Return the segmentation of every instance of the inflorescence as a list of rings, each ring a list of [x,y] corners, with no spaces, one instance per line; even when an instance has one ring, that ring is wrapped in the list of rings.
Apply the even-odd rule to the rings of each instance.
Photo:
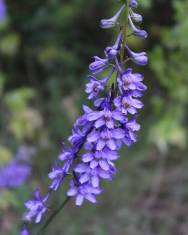
[[[147,88],[143,83],[143,76],[133,71],[134,70],[126,65],[132,62],[137,65],[142,66],[146,65],[148,61],[147,52],[135,52],[129,48],[127,41],[132,36],[139,37],[145,39],[148,35],[146,31],[139,28],[136,24],[142,21],[142,16],[134,11],[138,4],[136,0],[124,1],[125,2],[118,12],[112,18],[101,20],[100,27],[105,28],[118,27],[118,35],[114,45],[106,47],[104,51],[104,57],[102,58],[95,56],[93,62],[89,65],[90,74],[88,77],[89,81],[86,85],[86,91],[89,100],[93,102],[92,108],[85,105],[83,107],[84,114],[77,119],[73,127],[72,134],[68,139],[69,145],[63,144],[62,152],[59,157],[61,164],[56,160],[49,175],[51,182],[47,195],[42,199],[40,192],[36,189],[34,200],[28,200],[25,204],[29,212],[24,216],[26,221],[34,220],[35,223],[39,223],[43,215],[47,210],[47,203],[51,195],[54,191],[58,190],[67,175],[71,176],[70,185],[66,195],[69,197],[74,197],[77,206],[81,206],[85,200],[96,203],[96,195],[102,194],[101,180],[112,180],[117,170],[114,161],[120,157],[118,153],[122,145],[130,146],[136,142],[136,133],[140,130],[140,126],[137,122],[137,111],[143,107],[143,103],[140,99]],[[124,21],[122,25],[121,21],[121,17]]]

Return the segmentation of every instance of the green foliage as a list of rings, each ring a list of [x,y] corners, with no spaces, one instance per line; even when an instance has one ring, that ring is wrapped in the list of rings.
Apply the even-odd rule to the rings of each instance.
[[[11,153],[10,149],[7,148],[3,146],[0,146],[0,167],[7,163],[12,157],[12,153]]]
[[[28,107],[29,102],[34,98],[35,94],[34,90],[30,88],[19,88],[21,89],[17,89],[14,91],[8,92],[4,97],[4,103],[6,106],[9,112],[8,125],[7,127],[15,137],[17,139],[21,141],[23,141],[26,137],[30,138],[34,137],[36,130],[41,128],[42,124],[42,120],[40,115],[38,111],[34,108]]]
[[[15,193],[14,195],[11,191],[7,190],[3,190],[5,191],[0,192],[0,209],[3,210],[7,209],[11,206],[9,205],[16,206],[16,200],[17,202],[16,198]]]
[[[22,89],[17,89],[17,90],[10,93],[7,93],[5,96],[5,102],[7,106],[11,111],[13,113],[17,113],[21,112],[27,108],[28,101],[32,98],[34,97],[34,91],[32,89],[28,88],[20,88]]]
[[[151,130],[151,136],[155,137],[151,139],[160,145],[162,149],[167,151],[167,144],[171,144],[176,145],[181,148],[186,146],[187,138],[187,133],[184,125],[186,116],[186,107],[188,103],[188,96],[187,87],[188,79],[187,75],[188,71],[188,67],[186,62],[188,58],[187,29],[188,30],[187,14],[186,10],[188,2],[186,1],[174,1],[174,5],[176,10],[176,16],[175,18],[176,22],[174,27],[170,28],[166,28],[166,27],[162,29],[163,34],[160,35],[161,43],[155,46],[151,54],[151,68],[159,82],[162,91],[162,95],[156,99],[155,96],[152,100],[154,108],[155,110],[160,103],[160,109],[158,121],[153,125],[155,125]]]

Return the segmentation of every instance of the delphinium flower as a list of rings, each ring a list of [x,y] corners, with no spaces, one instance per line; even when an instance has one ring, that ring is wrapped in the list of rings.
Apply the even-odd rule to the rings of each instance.
[[[29,221],[32,219],[36,220],[35,221],[35,223],[39,223],[43,215],[46,211],[47,209],[46,202],[48,199],[49,193],[43,200],[40,194],[40,191],[37,189],[34,194],[34,198],[33,200],[29,200],[26,202],[25,203],[26,208],[29,210],[29,213],[26,214],[25,219]]]
[[[120,157],[119,151],[123,145],[130,146],[136,142],[137,137],[136,133],[140,130],[140,126],[137,122],[138,111],[144,106],[140,99],[147,88],[143,81],[143,76],[128,66],[126,62],[132,62],[137,65],[142,66],[147,64],[148,60],[146,52],[134,52],[128,45],[127,38],[133,36],[139,37],[145,39],[148,35],[146,31],[139,28],[135,23],[142,22],[142,16],[134,11],[138,4],[137,0],[124,0],[120,9],[112,18],[101,20],[100,26],[103,28],[117,27],[119,31],[115,43],[105,48],[103,57],[93,56],[94,61],[89,66],[90,73],[88,77],[89,81],[86,85],[85,91],[88,95],[88,99],[93,103],[90,107],[83,105],[83,115],[78,118],[73,126],[72,134],[68,139],[68,146],[64,144],[61,154],[59,156],[59,162],[56,161],[49,175],[51,182],[47,195],[43,198],[39,197],[26,203],[27,210],[29,210],[25,217],[28,221],[34,219],[36,223],[40,222],[42,216],[47,210],[47,206],[48,200],[53,192],[58,190],[68,175],[70,179],[70,185],[67,192],[68,197],[74,197],[76,206],[81,206],[85,199],[95,204],[97,200],[96,196],[102,193],[103,189],[101,183],[102,180],[112,180],[117,171],[115,161]],[[121,17],[124,23],[122,24]]]

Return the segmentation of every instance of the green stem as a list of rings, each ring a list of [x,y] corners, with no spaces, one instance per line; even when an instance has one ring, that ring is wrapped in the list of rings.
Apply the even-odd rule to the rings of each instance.
[[[123,67],[123,63],[125,56],[125,48],[127,36],[128,31],[127,29],[128,25],[128,21],[129,7],[129,0],[123,0],[125,4],[125,22],[123,26],[123,33],[122,42],[122,46],[120,54],[121,64]]]
[[[125,49],[126,41],[128,32],[127,28],[128,26],[128,22],[129,6],[129,0],[123,0],[123,3],[125,3],[125,22],[123,26],[122,27],[123,34],[122,39],[122,44],[120,52],[120,62],[122,67],[124,67],[125,55]],[[117,82],[118,72],[117,75],[117,76],[112,77],[109,81],[108,84],[111,87],[113,84],[116,88]]]
[[[67,197],[62,203],[56,211],[50,216],[46,222],[41,228],[36,235],[41,235],[43,232],[53,220],[58,214],[65,206],[68,202],[70,199],[70,197]]]

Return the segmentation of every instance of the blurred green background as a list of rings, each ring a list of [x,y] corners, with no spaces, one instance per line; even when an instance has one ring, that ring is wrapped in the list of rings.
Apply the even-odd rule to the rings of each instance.
[[[86,96],[83,91],[87,80],[88,66],[93,55],[101,56],[105,45],[111,45],[115,38],[112,30],[103,30],[98,27],[99,20],[110,16],[119,8],[118,0],[103,1],[99,0],[34,0],[30,1],[22,0],[16,1],[6,0],[8,18],[0,24],[0,162],[1,166],[11,159],[18,146],[24,144],[35,146],[36,152],[32,159],[33,172],[26,184],[15,190],[0,190],[0,235],[15,235],[19,234],[22,215],[24,211],[23,202],[32,195],[34,188],[39,185],[45,194],[48,183],[47,175],[54,160],[59,153],[62,141],[66,139],[70,133],[72,124],[77,116],[81,113],[81,104],[86,102]],[[98,199],[99,203],[95,206],[86,202],[82,208],[76,208],[72,201],[59,215],[45,233],[47,235],[175,235],[188,235],[188,142],[187,138],[188,130],[188,19],[188,0],[139,0],[140,6],[138,10],[144,15],[144,26],[151,35],[147,41],[133,40],[130,45],[137,50],[147,50],[151,59],[148,67],[144,68],[134,68],[145,75],[145,82],[149,88],[144,98],[145,107],[140,116],[142,127],[137,143],[130,149],[122,149],[121,158],[117,164],[119,171],[113,182],[104,183],[105,192]],[[52,204],[56,208],[64,197],[65,188],[54,197]]]

